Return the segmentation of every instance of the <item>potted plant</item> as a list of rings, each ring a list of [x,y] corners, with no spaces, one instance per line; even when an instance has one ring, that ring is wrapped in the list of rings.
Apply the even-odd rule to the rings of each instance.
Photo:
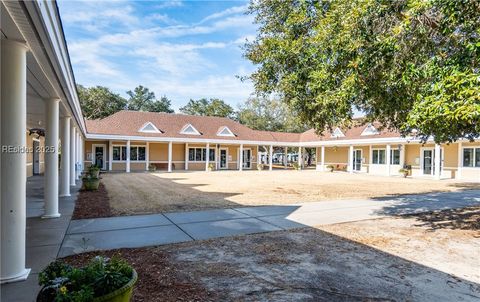
[[[333,172],[335,167],[332,165],[327,165],[326,168],[331,172]]]
[[[98,189],[100,181],[99,177],[97,177],[93,174],[89,172],[85,174],[82,179],[84,189],[88,191],[93,191]]]
[[[399,169],[399,173],[403,174],[404,178],[405,178],[410,174],[411,166],[404,166],[403,168]]]
[[[301,169],[301,165],[297,162],[293,162],[295,163],[292,163],[293,168],[296,170],[300,170]]]
[[[152,172],[156,171],[156,167],[157,169],[156,165],[152,164],[149,164],[148,169],[148,171]]]
[[[208,166],[208,171],[213,171],[215,167],[215,164],[213,163],[209,163]]]
[[[258,171],[262,171],[264,169],[265,165],[260,163],[258,164],[257,165],[257,169]]]
[[[91,165],[88,170],[89,174],[90,174],[95,177],[98,178],[99,178],[100,171],[100,167],[96,165]]]
[[[111,258],[96,256],[85,266],[80,268],[76,268],[61,261],[54,261],[43,270],[39,275],[39,283],[42,287],[37,297],[37,302],[56,301],[77,301],[81,302],[85,301],[102,302],[126,302],[130,301],[132,294],[134,285],[137,280],[137,273],[126,261],[116,256]]]

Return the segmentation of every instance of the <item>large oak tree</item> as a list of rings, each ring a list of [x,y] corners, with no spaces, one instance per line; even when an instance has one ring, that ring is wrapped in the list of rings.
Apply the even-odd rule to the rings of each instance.
[[[437,142],[451,142],[463,137],[472,139],[480,134],[480,2],[476,0],[309,0],[265,0],[251,2],[249,12],[255,15],[259,29],[256,39],[246,45],[245,56],[259,67],[250,77],[258,93],[263,94],[277,93],[297,112],[302,120],[320,132],[328,127],[351,123],[355,108],[366,113],[366,122],[377,120],[389,128],[399,130],[406,135],[414,130],[423,140],[432,135]]]

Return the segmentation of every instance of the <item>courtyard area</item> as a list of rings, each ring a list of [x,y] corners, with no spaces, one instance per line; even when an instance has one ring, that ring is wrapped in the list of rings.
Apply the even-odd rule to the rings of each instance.
[[[438,181],[430,179],[372,176],[361,174],[350,174],[342,172],[321,172],[309,170],[304,171],[280,170],[272,171],[235,171],[199,172],[151,173],[112,173],[102,174],[102,179],[109,197],[111,209],[114,215],[124,215],[229,208],[249,206],[294,204],[326,200],[394,197],[405,194],[416,194],[438,192],[450,192],[468,189],[480,189],[480,183],[468,183],[451,180]]]

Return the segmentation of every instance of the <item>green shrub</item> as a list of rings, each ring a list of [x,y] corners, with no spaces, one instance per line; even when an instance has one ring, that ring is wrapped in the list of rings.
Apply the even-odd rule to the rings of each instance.
[[[130,281],[133,275],[133,269],[126,261],[115,256],[110,259],[106,257],[96,256],[87,265],[81,268],[76,268],[64,263],[60,261],[54,261],[43,270],[39,275],[39,285],[43,286],[41,295],[45,301],[72,301],[79,302],[90,301],[96,297],[102,296],[112,292],[122,287]]]

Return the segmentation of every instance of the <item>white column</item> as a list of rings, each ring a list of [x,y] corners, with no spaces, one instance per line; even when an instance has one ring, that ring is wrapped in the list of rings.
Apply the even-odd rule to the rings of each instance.
[[[185,170],[188,170],[189,160],[189,145],[187,142],[185,145]]]
[[[126,172],[129,173],[130,173],[130,147],[131,143],[130,140],[127,140],[126,149]]]
[[[239,153],[239,157],[238,155],[239,161],[239,171],[242,171],[243,169],[243,144],[240,144]]]
[[[210,145],[208,142],[206,145],[206,151],[205,166],[205,171],[208,171],[209,161],[209,159]]]
[[[76,142],[75,162],[76,163],[75,170],[75,177],[77,181],[79,178],[79,167],[78,167],[80,151],[80,138],[79,131],[77,131],[76,134],[75,138]]]
[[[288,166],[288,147],[284,147],[284,168],[286,169]]]
[[[12,282],[26,279],[31,269],[25,269],[26,194],[26,144],[26,115],[27,107],[26,96],[27,92],[26,75],[26,46],[22,43],[1,38],[1,76],[0,119],[1,139],[1,200],[1,248],[0,283]]]
[[[439,180],[441,176],[441,153],[441,148],[440,144],[435,144],[435,152],[434,156],[435,172],[434,170],[435,175],[435,179]]]
[[[387,144],[386,149],[386,166],[387,172],[386,170],[386,175],[389,176],[391,175],[391,157],[391,144]]]
[[[214,148],[215,152],[214,151],[215,165],[215,170],[219,170],[219,150],[218,146],[220,145],[216,144]]]
[[[461,179],[462,177],[463,156],[463,154],[462,142],[458,141],[458,154],[457,173],[455,178],[457,179]]]
[[[148,171],[149,167],[149,146],[150,142],[147,141],[146,143],[145,164],[145,170]]]
[[[325,146],[322,146],[321,149],[321,171],[325,171]]]
[[[303,157],[302,151],[302,147],[299,147],[298,150],[298,156],[297,160],[299,168],[300,169],[302,169]]]
[[[61,153],[61,161],[60,180],[61,178],[60,187],[60,197],[65,197],[70,196],[70,123],[71,117],[63,117],[61,120],[61,144],[62,148]]]
[[[403,144],[401,145],[400,146],[400,168],[403,168],[405,165],[405,145]]]
[[[61,217],[58,208],[58,151],[59,129],[59,99],[45,99],[46,107],[46,124],[45,147],[44,153],[45,161],[44,186],[44,191],[45,213],[41,218],[52,218]]]
[[[75,163],[76,145],[76,131],[75,127],[72,122],[71,126],[70,137],[70,185],[75,187],[76,183],[75,171],[75,167],[76,161]],[[92,155],[95,156],[95,155],[96,154]]]
[[[349,149],[348,158],[348,171],[351,173],[353,173],[353,164],[354,166],[353,159],[353,155],[354,149],[353,145],[350,145]]]
[[[109,147],[109,161],[108,170],[111,171],[113,166],[113,145],[112,141],[108,141]]]
[[[172,148],[173,144],[174,143],[170,142],[168,144],[168,172],[172,172]]]
[[[78,158],[79,166],[78,175],[80,179],[83,169],[83,164],[84,166],[83,157],[84,151],[85,153],[84,146],[83,138],[80,133],[79,136],[79,154]]]
[[[272,171],[273,169],[273,147],[271,144],[269,147],[269,170]]]

